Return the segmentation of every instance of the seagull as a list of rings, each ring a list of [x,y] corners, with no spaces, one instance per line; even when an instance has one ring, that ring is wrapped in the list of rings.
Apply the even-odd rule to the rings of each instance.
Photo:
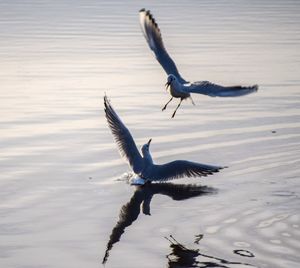
[[[142,146],[141,151],[141,155],[137,147],[132,136],[117,114],[112,107],[106,96],[104,97],[105,115],[110,129],[118,146],[121,156],[125,157],[135,175],[132,179],[131,184],[138,184],[142,185],[146,183],[166,181],[168,180],[185,177],[198,177],[210,175],[225,167],[215,166],[202,164],[184,160],[177,160],[161,165],[156,164],[154,163],[149,149],[152,139]]]
[[[171,99],[166,103],[162,109],[163,112],[174,98],[179,98],[180,101],[172,115],[172,119],[174,117],[178,108],[180,107],[182,100],[190,98],[192,102],[195,105],[191,97],[191,93],[203,94],[212,97],[234,97],[241,96],[253,93],[258,90],[258,85],[248,86],[226,86],[218,85],[208,81],[188,82],[181,76],[174,62],[168,53],[164,46],[160,30],[150,11],[143,8],[139,12],[141,29],[146,40],[150,48],[154,53],[156,58],[161,65],[168,76],[167,81],[165,85],[171,96]]]

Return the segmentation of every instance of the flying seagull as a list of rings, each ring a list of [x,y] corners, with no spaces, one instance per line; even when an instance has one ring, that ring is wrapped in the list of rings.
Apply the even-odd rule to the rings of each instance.
[[[105,95],[104,100],[105,112],[107,121],[122,156],[126,158],[135,175],[131,183],[134,184],[145,184],[146,182],[159,181],[165,181],[177,178],[188,177],[198,177],[210,175],[225,167],[217,166],[207,165],[184,160],[177,160],[162,165],[154,164],[152,158],[149,148],[152,139],[142,146],[141,151],[141,155],[130,133],[110,104],[109,101]]]
[[[174,117],[177,110],[181,104],[182,100],[190,98],[193,104],[194,104],[190,93],[195,93],[207,95],[213,97],[234,97],[246,95],[258,91],[258,85],[248,86],[224,86],[215,84],[208,81],[188,82],[181,76],[174,62],[168,53],[164,46],[160,30],[155,20],[149,10],[141,9],[139,13],[140,15],[140,22],[142,31],[150,48],[154,53],[156,58],[168,75],[167,79],[166,88],[171,95],[171,99],[165,104],[162,110],[166,109],[167,105],[171,102],[173,98],[180,98],[180,101],[173,114],[172,118]]]

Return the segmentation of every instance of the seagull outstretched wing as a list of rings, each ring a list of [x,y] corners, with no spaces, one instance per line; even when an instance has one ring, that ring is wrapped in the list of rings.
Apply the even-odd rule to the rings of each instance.
[[[147,176],[153,181],[157,180],[162,181],[185,177],[198,177],[210,175],[217,172],[225,167],[214,166],[202,164],[184,160],[177,160],[161,165],[153,165],[153,167]]]
[[[197,93],[207,95],[213,97],[236,97],[245,95],[250,94],[257,91],[258,90],[258,86],[257,85],[251,86],[223,86],[219,85],[206,81],[202,81],[200,82],[196,82],[192,83],[185,87],[186,91],[190,93]]]
[[[106,96],[104,98],[105,112],[108,124],[110,128],[115,140],[117,144],[121,155],[125,157],[128,161],[133,170],[136,174],[140,173],[143,168],[143,160],[131,135],[129,131],[123,123],[110,104]]]
[[[180,75],[174,62],[167,52],[164,46],[160,30],[152,15],[149,10],[141,9],[139,13],[140,15],[140,23],[142,31],[150,48],[155,54],[156,58],[163,68],[168,75],[171,74],[175,75],[181,83],[187,83]]]

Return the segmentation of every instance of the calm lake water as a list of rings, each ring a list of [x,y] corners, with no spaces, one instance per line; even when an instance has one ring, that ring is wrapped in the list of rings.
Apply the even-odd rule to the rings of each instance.
[[[300,262],[300,182],[300,1],[255,1],[141,1],[1,0],[0,5],[0,128],[0,267],[62,267],[101,267],[107,249],[106,267],[266,267],[271,268],[298,267]],[[138,188],[128,185],[124,173],[129,171],[127,164],[120,158],[105,119],[103,109],[104,91],[110,97],[112,104],[140,146],[152,138],[152,152],[156,162],[161,163],[181,158],[211,164],[230,166],[216,175],[205,178],[183,179],[167,184]],[[166,76],[147,45],[140,30],[138,12],[143,7],[151,10],[161,29],[166,47],[186,80],[207,80],[226,85],[239,84],[260,86],[258,93],[240,98],[225,99],[194,95],[195,106],[185,101],[174,119],[169,119],[178,102],[172,102],[164,113],[160,110],[170,97],[164,89]]]

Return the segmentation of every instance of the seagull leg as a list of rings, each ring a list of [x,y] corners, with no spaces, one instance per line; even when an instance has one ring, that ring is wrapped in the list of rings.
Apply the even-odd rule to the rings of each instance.
[[[173,119],[175,115],[177,110],[180,106],[183,99],[181,97],[181,99],[178,105],[173,113],[172,117]]]
[[[172,101],[173,97],[171,97],[171,98],[165,105],[162,109],[163,112],[167,107],[168,104]]]
[[[195,106],[195,104],[191,96],[189,97],[193,105]]]

